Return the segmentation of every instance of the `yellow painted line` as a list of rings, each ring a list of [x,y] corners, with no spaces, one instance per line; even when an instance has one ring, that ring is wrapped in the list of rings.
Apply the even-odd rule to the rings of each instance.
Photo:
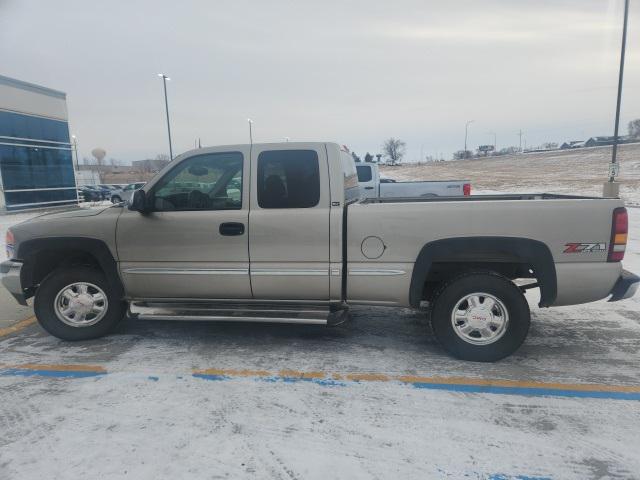
[[[207,369],[203,370],[196,370],[192,373],[199,375],[231,376],[236,377],[256,377],[273,376],[270,372],[263,370],[252,370],[220,369]]]
[[[322,379],[326,378],[326,374],[322,371],[318,371],[304,372],[292,370],[281,370],[277,375],[284,378],[289,378],[312,379]]]
[[[386,382],[393,379],[387,375],[383,374],[371,373],[350,373],[343,376],[348,380],[355,381],[369,381]]]
[[[106,369],[104,367],[96,365],[72,364],[17,364],[19,365],[4,366],[5,369],[32,370],[53,371],[87,372],[95,372],[106,373]]]
[[[27,327],[33,324],[37,321],[35,315],[26,319],[20,321],[8,327],[2,328],[0,330],[0,338],[22,330]]]

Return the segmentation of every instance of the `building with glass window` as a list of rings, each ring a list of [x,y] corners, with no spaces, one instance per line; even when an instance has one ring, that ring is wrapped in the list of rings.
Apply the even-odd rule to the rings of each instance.
[[[66,93],[6,77],[0,75],[0,210],[11,211],[54,206],[77,203],[77,193],[67,117]]]

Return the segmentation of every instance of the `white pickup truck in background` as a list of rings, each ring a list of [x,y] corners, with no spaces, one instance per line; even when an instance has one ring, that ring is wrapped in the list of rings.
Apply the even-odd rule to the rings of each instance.
[[[378,166],[377,164],[367,163],[365,164],[356,164],[358,179],[362,192],[363,198],[398,198],[421,197],[452,196],[468,196],[471,192],[471,186],[468,180],[419,181],[399,182],[395,180],[387,178],[381,178]]]

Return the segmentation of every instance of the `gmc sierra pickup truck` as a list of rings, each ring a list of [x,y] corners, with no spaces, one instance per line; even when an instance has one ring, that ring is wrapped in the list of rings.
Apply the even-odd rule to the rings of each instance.
[[[335,143],[283,143],[226,146],[193,150],[178,157],[132,197],[132,201],[100,210],[83,209],[40,216],[11,228],[7,233],[8,260],[1,264],[4,285],[21,304],[33,295],[37,320],[49,333],[65,340],[83,340],[107,334],[129,312],[143,319],[251,321],[329,324],[343,321],[348,305],[427,308],[437,340],[456,358],[478,361],[495,361],[512,353],[523,343],[529,329],[530,313],[524,289],[540,288],[540,307],[576,304],[604,299],[620,300],[634,294],[640,279],[622,268],[627,234],[627,213],[620,200],[544,194],[361,199],[355,166],[350,155]]]

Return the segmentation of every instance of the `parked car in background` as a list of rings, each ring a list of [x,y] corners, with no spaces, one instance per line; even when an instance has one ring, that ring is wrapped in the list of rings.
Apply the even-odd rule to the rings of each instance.
[[[132,197],[134,191],[143,187],[147,182],[136,182],[127,185],[120,189],[114,190],[111,194],[110,198],[112,203],[119,203],[123,202],[130,201]]]
[[[80,200],[86,202],[94,202],[101,201],[103,198],[102,192],[96,189],[89,186],[84,185],[78,187],[78,195]]]
[[[363,198],[398,198],[421,197],[454,196],[468,196],[471,192],[471,186],[468,180],[419,181],[406,181],[401,182],[388,178],[380,178],[378,164],[357,164],[356,168]]]

